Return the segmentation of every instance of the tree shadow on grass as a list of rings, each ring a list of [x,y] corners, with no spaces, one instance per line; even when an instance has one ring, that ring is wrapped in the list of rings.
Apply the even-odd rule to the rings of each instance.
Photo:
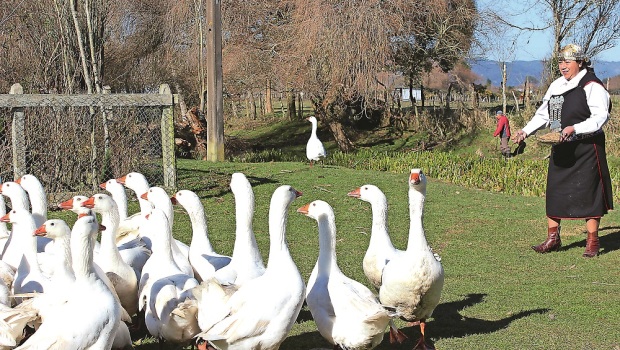
[[[599,229],[599,240],[601,248],[600,254],[605,254],[609,253],[613,251],[620,250],[620,227],[614,226],[608,227],[603,227]],[[579,247],[581,248],[585,248],[586,244],[585,234],[584,239],[570,244],[562,247],[561,250],[568,250]],[[603,233],[606,231],[614,231],[610,233]]]

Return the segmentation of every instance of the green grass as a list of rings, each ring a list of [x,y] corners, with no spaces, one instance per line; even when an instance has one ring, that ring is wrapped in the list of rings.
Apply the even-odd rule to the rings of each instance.
[[[593,259],[581,258],[585,244],[584,221],[568,221],[563,224],[563,250],[542,256],[530,250],[530,245],[539,243],[546,237],[546,223],[543,198],[519,196],[465,188],[430,178],[424,217],[424,225],[429,242],[441,256],[446,276],[441,302],[428,322],[427,333],[439,349],[620,349],[620,271],[620,216],[615,210],[603,219],[601,233],[602,255]],[[179,188],[193,190],[202,197],[208,221],[209,236],[216,250],[224,254],[231,254],[234,241],[234,199],[228,187],[232,172],[242,171],[253,185],[256,201],[254,232],[266,263],[268,255],[267,215],[271,194],[279,185],[288,184],[304,193],[290,207],[287,235],[292,255],[306,281],[318,257],[318,240],[316,222],[295,211],[298,207],[317,199],[325,200],[334,208],[336,216],[338,265],[346,275],[368,285],[360,265],[369,241],[371,216],[369,204],[347,196],[347,192],[366,183],[376,184],[385,192],[389,203],[389,226],[394,246],[405,249],[408,230],[407,173],[350,169],[336,166],[309,166],[303,162],[243,163],[215,163],[179,160]],[[281,350],[331,348],[319,335],[307,309],[303,309]],[[175,214],[174,235],[188,243],[191,235],[187,214],[178,206]],[[419,333],[417,327],[403,327],[410,340],[399,346],[391,346],[386,337],[378,349],[411,349]],[[135,346],[139,350],[155,349],[157,345],[147,338],[145,344]],[[424,169],[426,164],[410,164]]]

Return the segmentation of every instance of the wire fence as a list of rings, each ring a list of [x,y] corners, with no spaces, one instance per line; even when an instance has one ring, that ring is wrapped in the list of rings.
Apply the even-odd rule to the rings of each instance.
[[[59,202],[76,194],[89,195],[102,191],[98,185],[112,178],[116,178],[131,172],[143,172],[151,186],[161,186],[170,191],[176,189],[176,162],[174,150],[174,134],[173,113],[175,97],[166,85],[162,85],[159,94],[103,94],[79,95],[21,94],[21,86],[17,84],[12,87],[10,94],[0,95],[0,174],[2,182],[11,181],[25,174],[33,174],[41,181],[48,195],[48,202],[52,208]]]

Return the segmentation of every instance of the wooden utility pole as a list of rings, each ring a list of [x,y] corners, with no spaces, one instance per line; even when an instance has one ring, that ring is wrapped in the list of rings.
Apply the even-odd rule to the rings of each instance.
[[[220,161],[224,161],[224,136],[222,78],[223,80],[222,67],[221,0],[207,0],[207,55],[206,59],[207,75],[207,155],[206,159],[213,162]]]
[[[506,91],[507,75],[506,62],[502,62],[502,112],[505,114],[507,111],[507,104]]]

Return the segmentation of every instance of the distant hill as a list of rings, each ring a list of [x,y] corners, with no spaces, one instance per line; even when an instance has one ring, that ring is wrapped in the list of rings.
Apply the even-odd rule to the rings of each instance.
[[[540,81],[542,76],[543,66],[543,61],[515,61],[507,63],[507,86],[518,86],[523,84],[527,76],[533,77]],[[499,62],[487,60],[470,61],[470,66],[473,72],[482,77],[480,83],[486,83],[488,78],[493,86],[501,86],[501,72]],[[602,80],[620,75],[620,62],[598,61],[593,61],[593,66],[598,77]]]

